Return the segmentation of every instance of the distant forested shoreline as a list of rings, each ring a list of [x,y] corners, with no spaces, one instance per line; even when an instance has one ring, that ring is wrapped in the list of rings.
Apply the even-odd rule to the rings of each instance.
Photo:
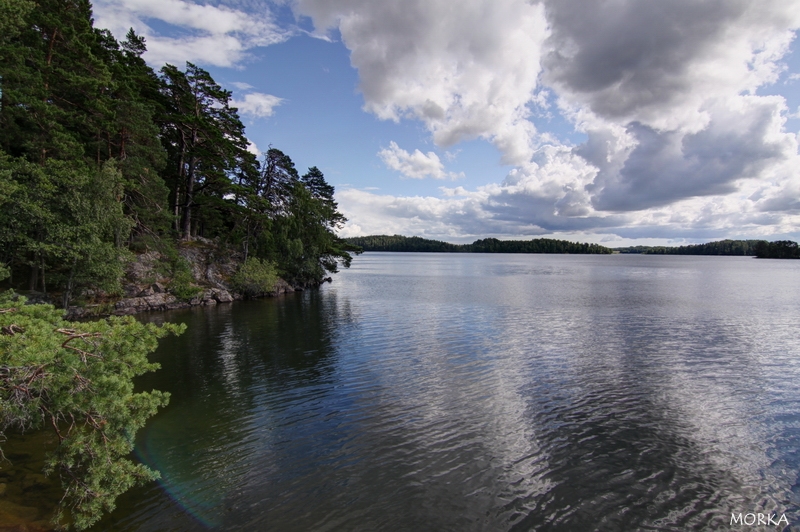
[[[553,253],[576,254],[609,254],[614,253],[631,254],[682,255],[751,256],[761,258],[800,258],[800,248],[796,242],[791,241],[739,240],[724,240],[695,245],[677,246],[634,246],[615,248],[610,248],[596,244],[578,243],[562,240],[543,238],[528,240],[509,240],[503,241],[493,238],[477,240],[470,244],[456,244],[414,236],[410,237],[398,235],[374,235],[362,237],[353,237],[345,239],[348,244],[359,247],[366,251],[405,252],[492,253]]]
[[[760,240],[727,240],[717,241],[702,244],[679,246],[635,246],[616,248],[614,249],[620,253],[631,254],[658,254],[681,255],[713,255],[736,256],[755,256],[757,246],[761,243],[766,243],[766,241]]]
[[[627,254],[690,255],[744,256],[751,256],[759,258],[800,258],[800,250],[797,243],[789,240],[769,242],[764,240],[725,240],[701,244],[671,247],[667,246],[634,246],[614,249],[615,252]]]
[[[407,237],[399,235],[374,235],[376,236],[356,237],[345,239],[348,244],[359,247],[366,251],[419,252],[484,253],[553,253],[576,254],[612,254],[612,249],[596,244],[578,243],[562,240],[544,238],[529,240],[509,240],[503,241],[493,238],[481,239],[469,244],[455,244],[418,237]]]

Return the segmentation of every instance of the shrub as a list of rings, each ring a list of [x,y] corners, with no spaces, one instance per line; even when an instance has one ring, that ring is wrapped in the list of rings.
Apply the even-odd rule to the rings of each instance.
[[[173,277],[168,286],[170,292],[179,299],[185,301],[189,301],[201,292],[201,288],[192,284],[194,280],[190,269],[185,260],[182,263],[183,267],[178,267],[174,269]]]
[[[246,261],[233,276],[231,280],[234,289],[248,297],[253,297],[274,291],[276,282],[278,281],[278,275],[274,265],[269,261],[256,258],[248,258]]]
[[[155,269],[159,274],[171,277],[168,287],[169,291],[177,298],[184,301],[189,301],[202,292],[202,288],[195,285],[191,267],[188,261],[178,253],[177,249],[169,245],[165,245],[161,250],[162,258],[156,266]]]

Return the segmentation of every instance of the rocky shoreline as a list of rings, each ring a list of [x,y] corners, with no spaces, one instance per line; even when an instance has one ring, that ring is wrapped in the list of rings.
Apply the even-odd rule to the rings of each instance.
[[[213,241],[199,238],[178,248],[178,253],[181,259],[185,260],[191,270],[192,286],[198,293],[190,298],[182,299],[175,295],[171,287],[173,279],[160,273],[159,265],[164,263],[165,257],[157,251],[149,251],[139,254],[127,265],[123,285],[124,293],[122,297],[113,298],[99,292],[86,293],[88,303],[71,306],[66,310],[66,318],[72,320],[114,315],[121,316],[147,312],[173,310],[198,306],[212,306],[245,299],[242,293],[235,292],[228,281],[245,259],[240,253],[223,252]],[[259,297],[272,297],[305,289],[305,286],[294,286],[280,278],[273,290],[259,295]],[[37,303],[35,296],[31,301]]]
[[[196,297],[188,301],[180,300],[174,295],[166,291],[160,283],[155,283],[141,291],[139,296],[121,298],[113,304],[113,309],[107,304],[92,304],[84,306],[70,306],[66,314],[66,320],[78,319],[97,316],[112,315],[122,316],[147,312],[173,310],[198,306],[212,306],[244,299],[242,294],[222,288],[208,288]],[[303,288],[296,288],[280,279],[275,291],[263,294],[263,297],[272,297],[301,290]]]

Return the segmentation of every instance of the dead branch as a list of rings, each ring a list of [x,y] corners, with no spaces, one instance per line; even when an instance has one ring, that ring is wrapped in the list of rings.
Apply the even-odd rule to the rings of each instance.
[[[79,353],[84,364],[87,363],[86,357],[102,359],[101,355],[94,354],[78,348],[68,345],[69,342],[75,339],[98,338],[102,336],[102,334],[98,332],[92,333],[78,333],[73,329],[67,329],[64,328],[60,329],[56,329],[56,332],[69,336],[62,344],[61,348],[69,349]]]
[[[24,332],[24,328],[16,324],[11,324],[5,327],[2,327],[1,331],[3,335],[12,336],[18,333]]]

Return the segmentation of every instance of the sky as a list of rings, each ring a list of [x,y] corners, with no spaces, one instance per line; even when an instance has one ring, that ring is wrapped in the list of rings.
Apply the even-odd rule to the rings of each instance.
[[[349,220],[340,235],[401,234],[461,243],[487,237],[506,239],[557,238],[616,246],[700,243],[727,238],[800,239],[800,45],[795,37],[800,26],[800,0],[539,0],[211,0],[94,0],[95,27],[109,29],[120,40],[131,27],[147,39],[146,61],[157,70],[167,62],[183,68],[187,60],[204,68],[231,94],[255,151],[276,147],[291,157],[301,172],[316,165],[335,188],[340,209]]]

